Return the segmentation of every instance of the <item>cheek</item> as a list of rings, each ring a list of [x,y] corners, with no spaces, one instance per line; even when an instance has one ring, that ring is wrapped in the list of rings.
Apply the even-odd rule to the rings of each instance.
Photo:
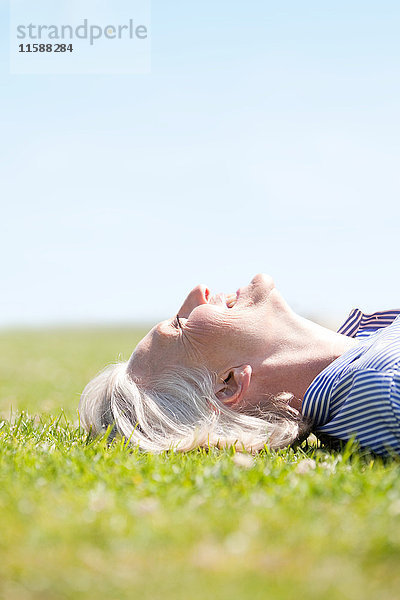
[[[185,326],[186,338],[198,359],[211,370],[215,370],[220,368],[222,362],[226,360],[230,346],[229,341],[229,335],[231,331],[231,327],[224,317],[222,311],[212,311],[200,310],[195,314],[190,316]]]
[[[185,328],[191,335],[212,337],[223,331],[227,324],[224,315],[223,309],[216,306],[208,305],[202,305],[193,310],[189,316],[188,321],[187,319]]]

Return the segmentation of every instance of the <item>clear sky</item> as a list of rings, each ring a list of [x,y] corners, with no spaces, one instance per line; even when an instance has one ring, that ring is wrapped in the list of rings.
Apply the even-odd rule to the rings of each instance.
[[[400,3],[396,0],[353,1],[289,0],[284,2],[205,0],[194,2],[152,0],[152,73],[147,75],[9,75],[8,5],[0,1],[0,213],[0,326],[53,324],[154,321],[174,313],[186,292],[200,281],[215,291],[234,291],[259,271],[271,273],[287,299],[301,314],[340,321],[354,305],[367,311],[400,306],[400,204]]]

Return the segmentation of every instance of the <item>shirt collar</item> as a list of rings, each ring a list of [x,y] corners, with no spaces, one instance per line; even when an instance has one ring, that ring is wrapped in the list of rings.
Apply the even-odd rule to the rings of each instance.
[[[356,337],[366,333],[371,333],[376,330],[390,325],[400,313],[400,309],[397,309],[381,311],[369,314],[363,313],[359,308],[353,308],[348,317],[338,330],[338,333],[351,337]]]
[[[325,424],[330,418],[331,400],[334,389],[334,383],[339,374],[352,362],[358,358],[362,353],[364,344],[360,343],[355,346],[334,361],[315,378],[305,393],[302,405],[302,414],[313,422],[313,427],[319,427]],[[359,308],[354,308],[350,313],[347,319],[339,329],[338,333],[362,340],[377,330],[390,325],[400,314],[400,309],[382,311],[370,314],[364,314]]]
[[[311,420],[314,427],[319,427],[325,424],[330,418],[331,404],[332,397],[334,393],[336,380],[347,367],[363,353],[365,345],[361,339],[360,342],[341,356],[335,360],[316,377],[306,391],[302,404],[302,414]]]

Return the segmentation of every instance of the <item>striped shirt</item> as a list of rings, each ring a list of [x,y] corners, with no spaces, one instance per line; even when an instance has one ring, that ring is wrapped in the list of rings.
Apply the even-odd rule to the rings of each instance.
[[[313,431],[317,437],[338,439],[346,441],[354,437],[362,447],[366,447],[379,455],[400,454],[400,310],[384,311],[371,314],[364,314],[358,309],[354,309],[337,332],[360,340],[357,344],[333,362],[315,378],[305,393],[302,406],[302,413],[312,421]]]

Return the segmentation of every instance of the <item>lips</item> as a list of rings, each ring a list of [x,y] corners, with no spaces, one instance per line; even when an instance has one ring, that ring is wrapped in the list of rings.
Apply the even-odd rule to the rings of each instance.
[[[210,304],[226,306],[227,308],[231,308],[236,304],[237,300],[237,294],[235,293],[226,294],[222,293],[220,293],[210,297],[208,300],[209,305]]]
[[[235,294],[231,294],[226,296],[226,304],[228,308],[232,308],[236,303],[237,299],[237,295]]]

